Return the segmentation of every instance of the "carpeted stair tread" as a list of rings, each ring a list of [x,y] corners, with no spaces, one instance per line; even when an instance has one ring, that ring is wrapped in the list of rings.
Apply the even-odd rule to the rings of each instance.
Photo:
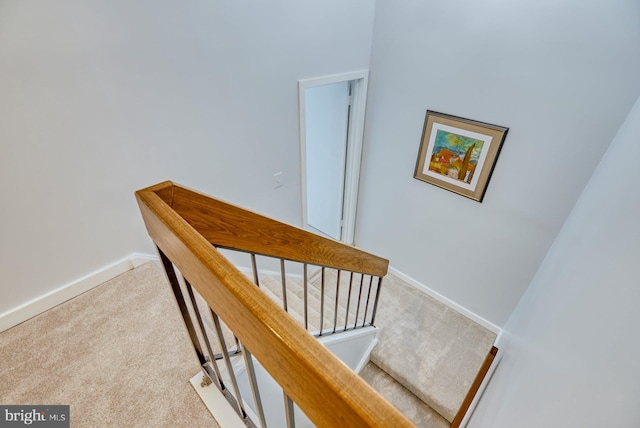
[[[392,275],[388,275],[384,280],[376,324],[379,329],[378,342],[371,355],[371,361],[403,385],[447,420],[452,421],[461,405],[486,356],[496,339],[495,334]]]
[[[349,286],[341,279],[341,284],[338,295],[338,313],[335,317],[336,277],[327,274],[325,280],[323,330],[333,329],[335,324],[337,331],[344,329],[345,325],[346,305],[349,301],[349,311],[348,326],[352,328],[358,308],[357,301],[360,294],[361,300],[358,316],[358,324],[363,322],[368,289],[366,286],[362,294],[357,287],[352,287],[351,293],[352,297],[348,300]],[[301,278],[287,277],[287,300],[289,313],[299,322],[303,323],[304,305],[304,290]],[[308,311],[308,322],[310,331],[318,331],[320,326],[320,312],[321,280],[319,276],[309,282],[307,289]],[[277,303],[282,304],[282,289],[280,277],[265,275],[260,278],[261,288],[270,290],[268,294]],[[373,299],[371,299],[367,313],[370,316],[373,306]]]
[[[346,271],[341,271],[338,298],[338,326],[344,326],[347,303],[349,307],[347,324],[351,327],[357,319],[357,324],[361,326],[365,319],[369,320],[373,310],[374,302],[374,293],[369,291],[370,287],[374,292],[377,288],[377,282],[370,283],[370,277],[366,274],[363,282],[361,281],[362,275],[355,273],[352,280],[350,273]],[[335,302],[337,279],[337,270],[325,268],[325,308],[329,308],[332,313],[335,309]],[[310,279],[309,293],[319,299],[322,279],[321,274],[316,274]]]
[[[373,363],[369,362],[362,370],[359,375],[370,385],[383,396],[408,418],[419,428],[450,428],[450,423],[434,410],[399,383],[393,378]]]
[[[287,299],[288,313],[297,321],[302,325],[304,324],[304,302],[300,294],[294,291],[298,289],[303,290],[302,285],[297,281],[287,277]],[[261,289],[273,300],[280,305],[282,305],[282,286],[280,280],[270,276],[266,275],[260,279]],[[308,319],[309,331],[318,331],[320,327],[320,315],[319,311],[320,305],[320,301],[309,292],[308,299]],[[323,323],[323,329],[333,328],[333,312],[328,310],[325,303],[325,311]]]
[[[280,282],[269,276],[266,276],[260,279],[260,290],[265,293],[268,297],[282,307],[281,285]],[[298,304],[294,301],[289,302],[290,298],[288,294],[288,312],[297,322],[302,323],[303,321],[303,313]]]

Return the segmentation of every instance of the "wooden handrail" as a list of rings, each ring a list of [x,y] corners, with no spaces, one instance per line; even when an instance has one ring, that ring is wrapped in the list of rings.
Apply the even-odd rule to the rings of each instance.
[[[183,218],[211,243],[217,246],[272,256],[289,260],[363,273],[381,277],[387,274],[388,260],[379,257],[338,242],[289,225],[169,182],[163,182],[151,188]]]
[[[213,247],[209,238],[224,235],[227,225],[218,225],[212,228],[205,227],[205,212],[198,211],[211,206],[201,198],[207,196],[186,192],[168,182],[135,192],[149,234],[157,246],[174,264],[198,292],[292,399],[318,427],[414,427],[411,422],[307,332],[264,294],[256,291],[256,287]],[[260,241],[249,252],[259,247],[264,249],[263,254],[273,254],[269,245],[274,245],[280,254],[289,254],[289,250],[280,247],[288,240],[296,241],[304,231],[284,232],[280,228],[272,240],[266,226],[274,224],[254,214],[241,216],[232,225],[255,219],[260,221],[257,235],[246,235],[241,239]],[[320,259],[329,261],[329,257],[320,257],[322,250],[306,252],[302,260],[320,264]],[[185,209],[183,200],[186,196],[198,202],[192,209]],[[253,226],[248,223],[240,228],[241,233],[249,233]],[[304,243],[321,242],[305,237]],[[229,208],[228,216],[239,212]],[[186,210],[191,222],[182,217]],[[365,267],[366,263],[360,262],[356,265]],[[210,234],[203,237],[202,229]],[[345,260],[340,266],[349,265]]]
[[[492,346],[485,359],[465,397],[460,407],[451,424],[451,428],[458,428],[472,403],[494,360],[498,352],[498,347]]]

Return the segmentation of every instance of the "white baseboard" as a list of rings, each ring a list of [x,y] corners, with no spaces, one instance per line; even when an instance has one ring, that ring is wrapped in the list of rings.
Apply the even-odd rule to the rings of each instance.
[[[150,262],[154,262],[160,264],[159,256],[155,255],[150,255],[138,253],[134,253],[128,257],[134,269],[146,263]]]
[[[389,272],[395,276],[399,277],[404,281],[455,311],[470,319],[499,336],[503,330],[500,327],[487,320],[456,303],[414,279],[392,267],[389,267]]]
[[[142,254],[134,253],[127,257],[82,277],[70,283],[60,287],[4,313],[0,315],[0,332],[4,331],[71,299],[117,276],[143,264],[149,261],[158,261],[158,257]]]

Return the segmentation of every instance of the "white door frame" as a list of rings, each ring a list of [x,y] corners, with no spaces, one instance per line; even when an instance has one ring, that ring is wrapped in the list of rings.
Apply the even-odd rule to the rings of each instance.
[[[342,241],[350,245],[354,245],[357,202],[363,139],[368,77],[368,69],[351,72],[301,80],[298,81],[299,102],[299,117],[301,168],[302,223],[304,228],[311,229],[307,223],[306,161],[305,91],[309,88],[347,81],[353,81],[352,90],[352,99],[347,144],[343,216]]]

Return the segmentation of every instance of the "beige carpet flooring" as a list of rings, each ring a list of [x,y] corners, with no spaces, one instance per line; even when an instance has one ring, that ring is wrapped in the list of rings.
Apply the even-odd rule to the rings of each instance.
[[[165,278],[154,264],[149,263],[126,273],[86,293],[0,334],[0,404],[70,404],[71,427],[219,427],[187,381],[200,369]]]
[[[495,341],[497,335],[411,286],[394,275],[387,275],[383,284],[376,323],[379,330],[378,343],[371,355],[371,361],[436,411],[448,421],[452,421],[461,405],[485,358]]]
[[[419,428],[450,428],[451,424],[434,410],[373,363],[369,362],[360,373],[360,376],[410,420]]]

